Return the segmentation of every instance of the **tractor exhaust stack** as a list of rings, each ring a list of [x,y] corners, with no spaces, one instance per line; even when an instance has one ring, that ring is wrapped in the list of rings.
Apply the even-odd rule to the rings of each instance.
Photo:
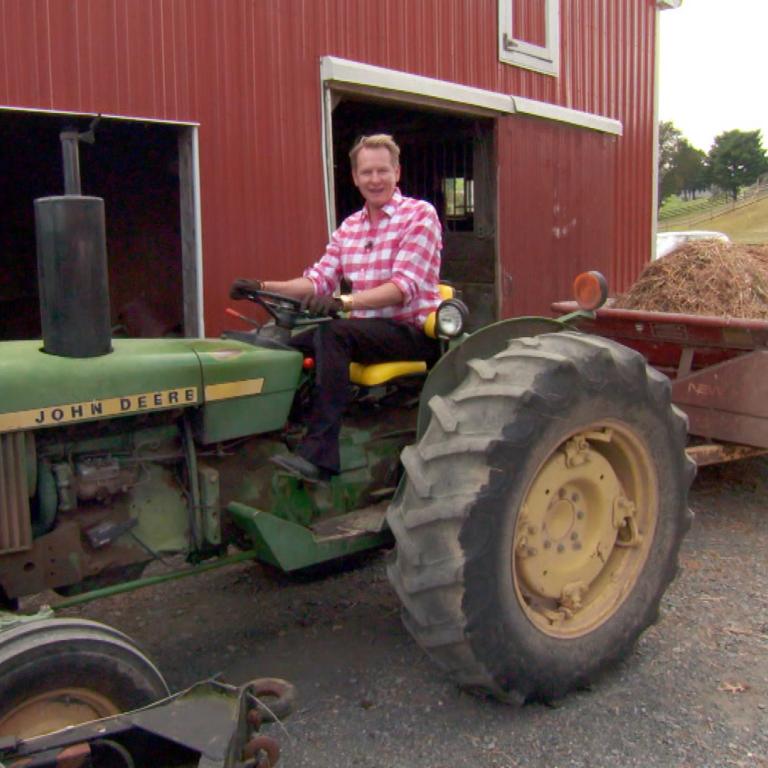
[[[79,160],[79,141],[93,142],[96,119],[86,133],[79,133],[75,130],[64,130],[60,135],[62,147],[65,195],[39,198],[34,201],[35,213],[39,290],[42,332],[45,352],[63,357],[84,358],[100,356],[111,352],[111,330],[104,206],[102,198],[81,195]]]

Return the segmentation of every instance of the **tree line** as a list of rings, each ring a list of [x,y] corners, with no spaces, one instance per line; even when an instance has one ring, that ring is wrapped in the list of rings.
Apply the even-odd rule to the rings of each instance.
[[[760,175],[768,171],[768,157],[762,145],[761,130],[748,131],[730,130],[717,135],[708,154],[694,147],[670,121],[662,121],[659,126],[659,155],[658,194],[659,206],[669,195],[681,195],[686,198],[695,198],[697,193],[716,187],[734,200],[738,198],[739,190],[754,183]]]

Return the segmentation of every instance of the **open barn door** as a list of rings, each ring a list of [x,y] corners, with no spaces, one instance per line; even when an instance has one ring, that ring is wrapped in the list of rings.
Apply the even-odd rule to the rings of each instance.
[[[332,204],[335,224],[360,207],[362,198],[352,182],[348,151],[360,135],[383,132],[392,134],[400,146],[402,171],[400,187],[404,194],[427,200],[437,209],[444,230],[444,244],[441,277],[458,288],[470,309],[470,328],[477,328],[497,319],[496,258],[496,212],[494,134],[494,119],[454,111],[450,112],[410,103],[406,94],[398,101],[377,99],[375,94],[334,93],[331,110],[329,148],[333,163]]]
[[[199,280],[199,217],[196,209],[196,126],[104,118],[96,126],[94,144],[80,143],[80,166],[83,194],[105,198],[112,334],[130,336],[198,335],[202,331]],[[36,198],[63,194],[63,175],[59,133],[67,128],[85,132],[93,117],[0,109],[0,144],[4,150],[3,182],[0,186],[0,339],[39,338],[40,322],[33,202]]]

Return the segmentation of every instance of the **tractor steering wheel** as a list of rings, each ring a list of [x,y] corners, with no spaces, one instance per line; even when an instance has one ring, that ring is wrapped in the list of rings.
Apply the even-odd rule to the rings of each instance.
[[[326,316],[321,317],[313,315],[303,306],[300,300],[285,295],[262,290],[250,290],[245,294],[249,300],[264,308],[274,320],[277,326],[288,330],[307,325],[312,325],[332,319]]]

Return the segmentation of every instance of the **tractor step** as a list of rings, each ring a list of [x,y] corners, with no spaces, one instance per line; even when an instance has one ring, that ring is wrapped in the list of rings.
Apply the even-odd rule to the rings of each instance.
[[[325,518],[310,527],[318,542],[341,538],[347,538],[363,534],[380,533],[384,530],[386,513],[389,503],[388,501],[382,501],[374,505],[343,515]]]
[[[373,505],[351,513],[319,521],[310,528],[238,502],[233,502],[226,507],[236,524],[247,533],[257,553],[257,559],[270,563],[286,571],[293,571],[388,544],[392,541],[391,533],[384,523],[388,502],[380,501]]]

